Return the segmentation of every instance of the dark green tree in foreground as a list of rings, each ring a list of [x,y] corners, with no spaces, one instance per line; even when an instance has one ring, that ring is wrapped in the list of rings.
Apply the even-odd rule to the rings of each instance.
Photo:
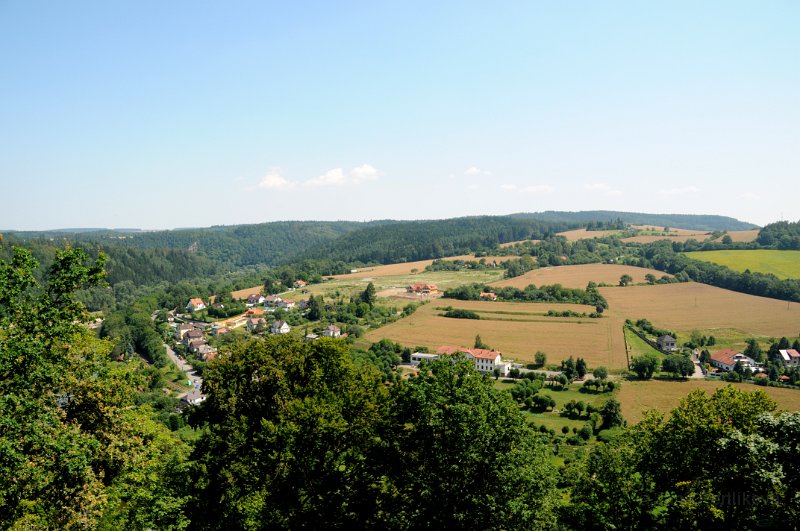
[[[111,365],[107,360],[111,345],[95,339],[81,323],[89,316],[74,296],[76,290],[103,284],[104,257],[92,263],[81,249],[58,250],[42,284],[34,278],[38,264],[27,251],[15,247],[10,264],[0,261],[0,529],[91,529],[102,525],[109,529],[138,528],[182,529],[189,523],[182,515],[183,499],[177,495],[176,471],[185,456],[185,445],[174,439],[165,427],[151,419],[148,410],[134,407],[133,394],[143,383],[128,367]]]
[[[374,307],[377,297],[375,288],[372,282],[369,282],[367,286],[360,296],[360,300],[370,306],[370,308]]]
[[[660,367],[660,356],[654,353],[647,353],[631,359],[631,368],[637,375],[641,379],[650,379],[653,375]]]

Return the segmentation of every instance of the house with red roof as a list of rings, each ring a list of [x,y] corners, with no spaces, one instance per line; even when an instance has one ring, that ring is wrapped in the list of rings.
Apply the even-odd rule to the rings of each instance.
[[[479,296],[481,300],[482,299],[490,300],[495,301],[497,300],[497,295],[493,292],[481,292]]]
[[[412,284],[407,287],[407,293],[411,293],[419,295],[425,296],[433,294],[438,293],[438,289],[437,285],[433,284]]]
[[[749,368],[754,371],[761,369],[758,364],[751,358],[741,353],[731,349],[725,349],[711,354],[710,359],[711,365],[725,371],[732,371],[737,362],[741,364],[743,368]]]
[[[486,373],[494,372],[495,369],[499,369],[501,375],[506,376],[510,368],[510,364],[502,361],[502,355],[499,351],[492,349],[469,348],[449,346],[442,346],[437,349],[438,356],[463,354],[467,359],[472,361],[479,372]]]

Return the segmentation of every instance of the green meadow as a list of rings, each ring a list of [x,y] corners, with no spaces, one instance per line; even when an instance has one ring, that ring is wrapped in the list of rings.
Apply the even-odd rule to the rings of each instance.
[[[780,278],[800,278],[800,251],[788,250],[721,250],[717,251],[703,251],[683,253],[693,259],[715,263],[726,266],[736,271],[744,272],[747,268],[752,272],[771,273]]]

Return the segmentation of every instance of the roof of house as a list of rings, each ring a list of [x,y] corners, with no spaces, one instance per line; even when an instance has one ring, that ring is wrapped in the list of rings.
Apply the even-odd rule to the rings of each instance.
[[[670,335],[663,335],[657,338],[660,341],[668,341],[672,342],[676,341],[675,338]]]
[[[417,291],[425,289],[432,290],[436,290],[438,289],[436,285],[434,284],[411,284],[409,287],[413,290]]]
[[[450,355],[460,353],[468,354],[477,359],[489,360],[494,361],[502,354],[499,351],[486,349],[470,348],[447,346],[442,346],[437,349],[437,354],[444,355]]]
[[[493,292],[481,292],[479,296],[482,297],[496,297],[496,294]]]
[[[790,361],[791,359],[795,359],[800,358],[800,352],[794,349],[780,349],[779,352],[785,361]]]
[[[263,297],[261,294],[255,293],[257,294],[252,294],[248,296],[247,300],[249,301],[247,302],[254,302],[264,298]]]
[[[306,285],[306,282],[303,280],[296,280],[294,283],[294,284],[299,285]]]
[[[331,324],[327,326],[325,330],[331,331],[334,332],[340,331],[340,329],[338,326]]]
[[[202,299],[200,298],[191,298],[189,302],[191,304],[194,306],[205,305]]]
[[[278,320],[273,323],[273,328],[281,328],[285,325],[289,326],[288,325],[284,320]]]
[[[249,308],[246,313],[249,315],[263,315],[265,311],[260,308]]]
[[[263,318],[248,318],[248,323],[253,326],[258,326],[259,324],[266,323],[266,320]]]
[[[184,337],[190,339],[203,337],[203,333],[201,330],[197,329],[192,329],[188,331],[187,331]]]
[[[270,295],[265,297],[265,302],[276,302],[282,300],[280,296],[278,295]]]
[[[741,354],[735,350],[729,349],[725,349],[711,354],[710,359],[714,361],[728,365],[735,365],[736,361],[735,357]]]

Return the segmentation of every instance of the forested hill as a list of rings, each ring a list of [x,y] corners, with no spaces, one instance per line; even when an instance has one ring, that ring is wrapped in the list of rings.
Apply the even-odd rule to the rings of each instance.
[[[555,222],[586,224],[593,221],[613,221],[619,219],[628,224],[664,226],[674,228],[693,230],[714,231],[723,231],[746,230],[757,228],[754,224],[738,220],[730,217],[714,215],[657,214],[597,210],[573,212],[565,211],[549,211],[534,213],[523,213],[511,214],[513,218],[532,219]]]
[[[268,223],[144,232],[98,231],[59,235],[61,239],[99,244],[105,249],[144,249],[174,251],[195,255],[211,261],[221,267],[239,267],[258,264],[274,265],[286,262],[299,253],[334,240],[346,233],[365,227],[394,223],[390,221],[357,222],[345,221],[284,221]],[[12,233],[8,236],[23,237],[30,242],[36,233]],[[52,240],[52,233],[41,234]]]
[[[351,232],[337,239],[299,254],[296,259],[327,259],[346,262],[374,262],[386,264],[443,257],[490,249],[501,243],[526,239],[541,239],[561,231],[575,228],[578,224],[565,222],[550,222],[501,216],[482,216],[435,220],[398,222],[391,225],[372,226]]]
[[[790,222],[782,221],[767,225],[760,231],[757,241],[761,246],[773,246],[783,250],[800,250],[800,221],[796,222]]]

